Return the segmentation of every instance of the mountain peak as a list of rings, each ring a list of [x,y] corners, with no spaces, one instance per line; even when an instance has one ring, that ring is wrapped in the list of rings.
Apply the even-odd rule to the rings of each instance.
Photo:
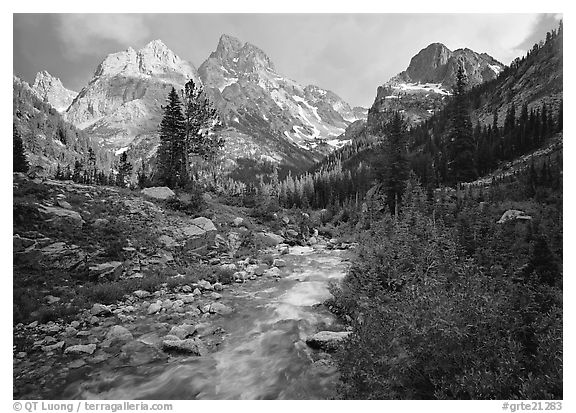
[[[418,52],[411,60],[407,69],[395,78],[406,82],[429,83],[440,83],[445,86],[452,86],[455,80],[455,76],[458,66],[464,66],[469,81],[472,86],[494,78],[503,65],[490,56],[485,53],[480,54],[468,48],[462,48],[452,51],[443,44],[437,42],[429,45]]]
[[[65,111],[72,102],[77,93],[64,87],[60,79],[53,76],[46,70],[43,70],[37,73],[32,89],[39,98],[47,101],[60,112]]]
[[[190,63],[182,59],[178,56],[160,39],[156,39],[151,41],[137,51],[130,46],[124,51],[108,55],[98,67],[95,74],[96,77],[105,75],[110,76],[121,74],[128,76],[157,75],[167,75],[171,73],[182,73],[189,78],[196,78],[195,69]]]
[[[168,48],[163,41],[159,39],[156,39],[151,41],[142,48],[141,50],[151,49],[154,50],[159,50],[157,49],[164,50],[169,50]]]

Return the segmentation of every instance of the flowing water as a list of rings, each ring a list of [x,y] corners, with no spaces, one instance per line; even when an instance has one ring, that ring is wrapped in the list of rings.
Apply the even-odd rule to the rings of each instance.
[[[69,384],[64,394],[68,398],[129,399],[323,399],[333,396],[338,373],[334,366],[322,359],[323,355],[309,348],[304,341],[307,336],[324,329],[337,329],[334,318],[320,303],[329,298],[328,283],[343,278],[346,268],[343,251],[306,247],[292,247],[290,254],[282,256],[288,265],[282,269],[284,276],[278,280],[266,277],[228,288],[222,301],[236,309],[232,314],[214,318],[213,322],[227,333],[221,345],[207,356],[179,356],[138,366],[123,366],[95,371],[87,377]]]

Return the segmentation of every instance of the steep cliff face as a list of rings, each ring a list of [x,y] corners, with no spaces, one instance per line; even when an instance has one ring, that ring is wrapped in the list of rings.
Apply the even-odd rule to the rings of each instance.
[[[47,102],[57,110],[62,113],[68,108],[78,93],[64,87],[60,79],[53,76],[45,70],[37,73],[32,89],[40,99]]]

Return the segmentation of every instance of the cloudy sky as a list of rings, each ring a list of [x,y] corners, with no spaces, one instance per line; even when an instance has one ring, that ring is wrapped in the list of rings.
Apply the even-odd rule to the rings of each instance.
[[[558,24],[559,15],[549,14],[14,14],[14,54],[13,73],[29,82],[33,82],[36,72],[44,69],[61,79],[66,87],[79,91],[90,79],[96,67],[107,54],[123,50],[130,46],[137,49],[154,39],[160,39],[177,54],[198,67],[215,48],[221,34],[229,34],[262,48],[274,62],[278,72],[304,85],[313,84],[333,91],[353,105],[370,106],[375,96],[377,86],[406,68],[412,56],[430,43],[441,42],[452,50],[466,46],[478,52],[486,52],[506,65],[522,54]]]

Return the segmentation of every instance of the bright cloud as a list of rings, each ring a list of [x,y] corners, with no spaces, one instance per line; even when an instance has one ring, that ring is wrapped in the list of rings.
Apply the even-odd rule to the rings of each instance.
[[[101,44],[104,41],[112,42],[122,46],[131,45],[149,37],[150,33],[149,27],[146,22],[146,16],[133,14],[64,14],[59,16],[60,25],[58,31],[61,40],[66,46],[65,50],[69,55],[74,56],[92,54],[95,52],[94,47]]]

